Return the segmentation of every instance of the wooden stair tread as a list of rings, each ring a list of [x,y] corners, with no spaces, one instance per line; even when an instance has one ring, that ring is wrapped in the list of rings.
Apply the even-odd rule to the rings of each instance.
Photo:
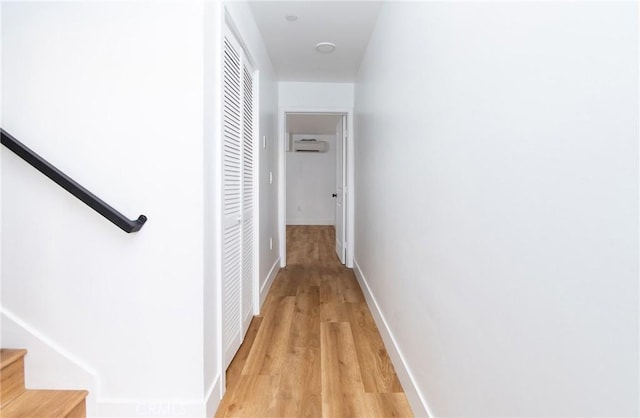
[[[44,418],[85,416],[83,415],[78,415],[80,408],[84,414],[84,401],[88,393],[86,390],[30,390],[28,389],[1,409],[0,414],[3,418],[28,418],[39,417]]]
[[[6,349],[2,348],[4,349],[0,349],[0,369],[3,369],[14,362],[22,358],[27,354],[27,350],[23,349]]]
[[[3,407],[19,396],[25,391],[24,368],[24,356],[27,350],[19,349],[0,349],[1,364],[0,379],[0,408]]]

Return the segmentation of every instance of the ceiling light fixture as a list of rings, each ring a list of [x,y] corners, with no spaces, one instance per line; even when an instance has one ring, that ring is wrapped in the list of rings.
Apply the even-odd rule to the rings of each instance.
[[[297,15],[286,15],[285,18],[287,21],[292,22],[299,20]]]
[[[315,47],[316,51],[317,51],[321,53],[330,53],[336,50],[336,46],[334,43],[326,42],[320,42],[322,43],[318,43]]]

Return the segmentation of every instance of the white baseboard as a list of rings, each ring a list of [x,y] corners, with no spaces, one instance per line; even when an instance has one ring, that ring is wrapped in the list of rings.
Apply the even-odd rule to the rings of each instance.
[[[430,410],[424,397],[418,389],[414,378],[395,339],[375,298],[360,267],[355,259],[353,259],[354,266],[353,270],[363,292],[368,306],[372,314],[399,379],[402,385],[413,412],[416,417],[434,417]]]
[[[43,389],[79,389],[86,390],[90,393],[86,399],[87,417],[95,416],[95,410],[99,388],[99,380],[97,372],[92,369],[41,332],[3,307],[0,313],[2,328],[2,348],[22,348],[28,350],[25,360],[25,382],[27,387]]]
[[[250,324],[254,316],[253,307],[251,306],[248,312],[246,312],[242,320],[242,331],[243,329],[242,337],[243,342],[245,337],[248,331]]]
[[[267,295],[280,268],[280,258],[278,258],[272,266],[264,283],[260,289],[260,303],[259,310],[261,310]]]
[[[206,417],[214,417],[221,400],[221,377],[219,374],[214,380],[207,391],[205,399],[206,413]]]
[[[286,225],[335,225],[335,219],[323,218],[325,219],[286,219]]]
[[[189,418],[196,417],[201,418],[214,416],[206,413],[207,406],[202,399],[198,400],[174,399],[103,399],[96,403],[96,417],[102,417],[106,418],[121,417],[168,418],[179,417]]]

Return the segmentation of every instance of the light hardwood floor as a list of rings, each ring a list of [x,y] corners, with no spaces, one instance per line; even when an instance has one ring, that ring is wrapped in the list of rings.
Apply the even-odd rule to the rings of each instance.
[[[227,371],[227,390],[215,417],[409,417],[413,415],[353,272],[341,265],[334,251],[334,229],[330,226],[287,226],[287,249],[288,267],[279,272],[266,299],[261,315],[253,319],[245,340]]]

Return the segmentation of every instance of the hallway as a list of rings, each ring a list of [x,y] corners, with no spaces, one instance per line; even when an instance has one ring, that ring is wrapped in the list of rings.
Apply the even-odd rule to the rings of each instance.
[[[407,417],[413,415],[353,272],[340,264],[333,249],[335,232],[332,226],[287,226],[287,249],[288,267],[279,272],[267,297],[261,316],[254,318],[244,342],[227,371],[227,390],[215,417]]]

